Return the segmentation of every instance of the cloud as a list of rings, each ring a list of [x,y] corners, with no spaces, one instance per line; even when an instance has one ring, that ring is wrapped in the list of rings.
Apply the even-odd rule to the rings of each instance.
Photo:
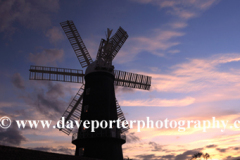
[[[162,70],[157,67],[149,67],[149,69],[153,72],[160,72]]]
[[[75,151],[74,149],[69,148],[61,146],[57,146],[59,147],[42,147],[28,148],[30,149],[42,151],[47,152],[51,152],[64,154],[73,155]]]
[[[48,30],[45,35],[47,36],[45,37],[48,37],[51,43],[56,43],[62,40],[63,39],[63,35],[62,32],[59,27],[54,27],[56,26],[53,27],[49,29]]]
[[[126,142],[129,143],[140,141],[140,138],[135,135],[135,132],[130,132],[132,133],[129,133],[126,135],[127,139],[126,137]]]
[[[239,97],[237,93],[232,91],[239,85],[238,82],[240,81],[239,72],[238,70],[232,69],[230,68],[227,72],[220,69],[221,65],[224,65],[229,63],[234,62],[240,61],[240,53],[227,53],[225,54],[219,54],[203,59],[188,59],[187,62],[175,65],[169,68],[168,74],[154,74],[148,73],[148,75],[152,77],[152,89],[162,92],[184,93],[193,92],[204,91],[208,88],[208,93],[204,92],[202,96],[205,96],[205,99],[209,98],[213,100],[218,99],[224,98],[223,99],[231,98],[231,96],[235,97]],[[231,94],[229,95],[230,91],[236,95]],[[140,74],[146,74],[145,72]],[[222,90],[220,94],[219,90]],[[211,98],[214,96],[216,98]],[[224,93],[224,89],[226,92]]]
[[[59,7],[59,0],[43,0],[39,1],[25,0],[3,0],[1,1],[0,2],[0,32],[7,31],[12,33],[16,30],[16,26],[19,24],[25,27],[34,29],[45,28],[50,26],[51,24],[51,13],[54,13],[58,11]]]
[[[143,155],[137,155],[136,157],[141,159],[144,160],[154,159],[158,157],[155,156],[155,154],[145,154]]]
[[[15,121],[16,120],[12,120],[12,122],[11,126],[7,129],[6,130],[1,128],[0,126],[0,144],[3,145],[19,145],[23,142],[27,140],[22,134],[21,130],[19,130],[17,125]]]
[[[154,160],[174,160],[175,156],[173,155],[168,155],[158,156],[154,154],[144,154],[140,155],[134,156],[139,159],[140,158],[142,160],[151,160],[149,159]]]
[[[0,108],[7,107],[11,107],[18,104],[19,103],[6,102],[0,102]]]
[[[216,148],[218,146],[213,144],[211,145],[207,145],[206,148]]]
[[[29,60],[37,65],[56,65],[56,62],[61,62],[63,58],[64,54],[64,53],[63,49],[45,49],[45,50],[39,53],[34,54],[32,53],[29,54]]]
[[[240,150],[240,147],[233,147],[233,150]]]
[[[143,143],[138,143],[128,149],[133,150],[135,149],[138,154],[139,149],[143,149],[149,153],[150,154],[146,154],[132,155],[133,159],[150,160],[148,159],[157,160],[187,160],[191,158],[192,158],[193,155],[197,153],[203,153],[201,152],[205,149],[204,148],[186,149],[184,149],[184,146],[176,145],[178,146],[172,146],[171,148],[165,149],[160,145],[159,145],[155,142],[151,142],[147,143],[149,144],[151,150]],[[212,156],[212,155],[210,152],[209,154]],[[153,150],[151,149],[154,148]],[[178,148],[180,149],[177,149]],[[155,152],[152,152],[153,151]]]
[[[224,153],[229,149],[227,148],[217,148],[215,149],[222,153]]]
[[[161,156],[162,160],[171,160],[176,156],[172,155],[164,155],[166,156]]]
[[[147,159],[160,160],[185,160],[189,159],[195,154],[201,152],[209,153],[212,157],[215,154],[212,154],[212,150],[207,150],[203,147],[196,148],[192,149],[185,149],[190,147],[191,146],[192,148],[191,144],[182,145],[178,145],[178,142],[174,141],[173,144],[169,145],[159,145],[161,144],[165,144],[167,143],[163,140],[165,139],[170,136],[169,134],[161,139],[153,139],[157,141],[153,141],[145,142],[142,140],[138,143],[134,143],[126,144],[127,146],[127,150],[129,151],[127,156],[134,159],[149,160]],[[142,154],[141,152],[142,150],[146,151]],[[187,136],[188,140],[189,138],[191,139],[192,137]],[[169,137],[167,140],[165,141],[169,141]],[[187,143],[186,140],[185,143]]]
[[[173,53],[171,54],[179,53],[181,51],[179,50],[169,50],[168,53]]]
[[[126,45],[121,52],[116,58],[117,63],[124,63],[132,60],[138,53],[145,52],[159,56],[161,56],[161,57],[165,55],[164,52],[168,49],[181,43],[179,42],[174,40],[175,38],[180,37],[184,35],[184,33],[182,32],[167,30],[159,29],[155,29],[152,34],[146,37],[145,36],[141,36],[130,38],[127,41]],[[126,56],[128,57],[126,60]],[[131,53],[130,55],[128,54]]]
[[[162,99],[158,98],[143,100],[145,99],[137,100],[125,100],[121,101],[121,105],[124,106],[138,106],[155,107],[182,107],[187,106],[194,103],[195,99],[192,97],[187,97],[183,99]]]
[[[165,50],[171,47],[179,44],[179,42],[172,42],[168,41],[171,40],[174,38],[185,35],[183,34],[185,33],[180,32],[164,30],[157,29],[156,31],[155,29],[155,36],[147,37],[137,37],[130,39],[135,42],[135,45],[132,45],[135,51],[147,51],[156,55],[162,56],[163,55],[159,54],[158,50]]]
[[[218,2],[218,0],[176,0],[178,1],[174,0],[132,0],[139,3],[149,4],[148,3],[161,7],[160,8],[160,9],[167,8],[167,13],[181,18],[186,20],[192,18],[196,16],[203,11],[207,9]]]
[[[20,74],[21,73],[16,73],[12,76],[11,80],[12,84],[16,87],[20,89],[25,89],[25,87],[23,79]]]
[[[24,100],[26,104],[35,108],[39,112],[46,117],[50,118],[54,120],[53,118],[58,119],[68,105],[63,99],[66,95],[67,93],[71,93],[71,91],[69,87],[60,83],[46,82],[42,82],[45,85],[41,86],[37,86],[33,87],[33,91],[18,96]],[[41,82],[38,82],[38,84],[41,84]]]
[[[150,144],[153,148],[152,151],[166,151],[162,148],[164,147],[154,142],[149,142],[149,146]]]
[[[170,26],[174,29],[184,28],[187,27],[188,24],[185,22],[174,22],[176,23],[171,23]]]
[[[239,160],[240,158],[240,156],[236,157],[229,156],[225,158],[227,159],[226,160]],[[230,159],[230,158],[231,158],[232,159]]]
[[[124,95],[127,93],[132,93],[136,92],[136,89],[135,89],[128,87],[114,86],[115,90],[115,94],[119,96]]]
[[[197,15],[195,12],[191,11],[184,10],[180,8],[172,8],[174,9],[168,12],[174,15],[176,15],[183,19],[187,20],[191,18],[198,16]]]
[[[197,148],[199,149],[190,150],[183,152],[185,153],[180,154],[175,157],[175,160],[185,160],[191,158],[193,155],[194,154],[199,152],[204,149],[202,148]]]
[[[170,17],[171,22],[162,25],[162,26],[155,30],[153,34],[149,36],[142,36],[130,38],[127,43],[126,46],[116,58],[118,63],[123,63],[131,61],[138,53],[142,52],[146,52],[162,57],[168,55],[165,53],[177,53],[181,51],[174,49],[169,50],[171,51],[166,52],[166,50],[171,48],[180,44],[180,42],[175,40],[176,37],[180,37],[186,34],[177,30],[184,28],[189,25],[187,23],[188,20],[198,16],[204,11],[212,6],[220,0],[131,0],[137,3],[147,4],[151,4],[158,7],[163,10],[168,14],[172,15],[171,19]],[[127,59],[124,57],[128,57]],[[131,53],[131,55],[128,54]]]
[[[226,148],[216,148],[216,150],[222,153],[226,153],[228,151],[233,150],[238,152],[238,151],[240,148],[238,147],[231,147],[233,146]]]

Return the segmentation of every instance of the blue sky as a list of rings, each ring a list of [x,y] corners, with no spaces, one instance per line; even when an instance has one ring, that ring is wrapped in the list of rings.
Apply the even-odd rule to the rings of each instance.
[[[239,1],[235,0],[228,1],[218,0],[145,0],[101,1],[93,0],[89,1],[79,0],[65,1],[61,0],[41,1],[19,0],[0,0],[0,51],[1,55],[0,64],[1,69],[0,90],[0,117],[8,116],[14,119],[49,119],[58,120],[81,85],[57,82],[28,81],[30,65],[38,65],[77,69],[82,69],[68,41],[61,28],[59,23],[68,20],[73,20],[94,61],[101,38],[105,38],[106,28],[111,28],[115,33],[119,26],[128,32],[129,37],[113,62],[115,69],[152,76],[151,91],[143,91],[135,89],[129,89],[118,87],[116,91],[117,98],[128,120],[144,119],[148,116],[155,120],[160,119],[211,119],[212,116],[231,121],[238,119],[240,94],[239,88],[240,58],[240,33],[239,29],[240,21]],[[192,154],[198,151],[210,153],[214,159],[226,159],[233,160],[240,156],[237,152],[239,130],[228,128],[224,133],[211,129],[206,134],[199,130],[191,129],[181,134],[175,130],[158,130],[144,129],[140,134],[134,129],[129,130],[128,141],[124,146],[124,156],[139,159],[172,159],[180,160],[189,158]],[[9,131],[0,130],[0,140],[1,144],[11,145],[55,152],[60,152],[62,147],[67,154],[73,153],[74,147],[71,143],[71,138],[58,131],[40,130],[18,130],[13,128]],[[6,142],[8,132],[14,133],[16,140],[11,143]]]

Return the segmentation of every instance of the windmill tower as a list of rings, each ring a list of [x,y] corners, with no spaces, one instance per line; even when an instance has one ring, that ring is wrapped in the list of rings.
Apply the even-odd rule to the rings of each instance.
[[[128,37],[128,35],[120,26],[115,34],[111,37],[112,30],[107,29],[106,39],[101,40],[96,59],[94,63],[76,28],[73,21],[67,21],[60,23],[82,67],[82,68],[87,67],[84,75],[83,70],[38,66],[30,66],[30,80],[44,80],[68,82],[78,83],[82,83],[82,85],[63,115],[66,123],[69,120],[75,121],[76,120],[96,120],[100,122],[104,120],[106,121],[119,119],[122,123],[125,119],[124,115],[116,99],[115,95],[114,86],[121,86],[146,90],[149,90],[151,85],[151,77],[127,72],[115,70],[112,61]],[[96,132],[91,132],[90,128],[85,129],[81,123],[77,133],[73,133],[72,142],[76,147],[75,155],[94,158],[112,160],[123,160],[122,146],[126,141],[126,137],[124,133],[129,129],[127,124],[119,129],[113,124],[112,128],[99,128],[94,131]],[[69,135],[72,131],[72,128],[63,128],[59,130]]]

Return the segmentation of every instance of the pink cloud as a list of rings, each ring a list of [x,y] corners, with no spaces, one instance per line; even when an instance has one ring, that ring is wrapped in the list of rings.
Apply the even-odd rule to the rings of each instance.
[[[171,54],[179,53],[181,51],[179,50],[169,50],[168,53],[173,53]]]
[[[124,63],[130,61],[139,53],[145,51],[158,56],[165,56],[164,51],[170,48],[179,44],[181,43],[177,41],[173,41],[174,38],[180,37],[184,35],[184,33],[180,32],[167,30],[155,29],[152,35],[145,37],[142,36],[130,38],[127,42],[125,49],[124,47],[122,52],[121,50],[119,54],[116,58],[116,61],[119,63]],[[126,56],[128,57],[126,60]]]
[[[224,88],[228,90],[233,89],[239,85],[240,78],[238,77],[239,71],[237,70],[230,70],[229,72],[225,72],[218,69],[218,66],[222,64],[231,62],[240,61],[240,54],[222,54],[216,55],[211,57],[207,59],[189,59],[189,61],[185,63],[179,64],[171,67],[172,71],[168,74],[147,74],[152,76],[152,88],[159,91],[164,92],[183,92],[181,93],[202,91],[208,89],[209,92],[211,91],[209,89],[218,90],[219,88],[223,89]],[[140,74],[146,74],[145,72]]]
[[[127,101],[125,100],[121,101],[121,105],[124,106],[137,106],[154,107],[182,107],[187,106],[194,103],[195,99],[191,97],[185,97],[187,98],[179,99],[161,99],[157,98],[144,100],[131,100]]]
[[[180,28],[185,28],[188,24],[184,22],[177,22],[170,24],[171,27],[175,29]]]
[[[145,4],[149,3],[160,7],[161,8],[166,8],[170,9],[166,12],[184,19],[189,19],[194,17],[200,13],[202,11],[207,9],[218,2],[218,0],[143,0],[137,1],[139,0],[132,0],[139,3],[143,3]]]
[[[64,37],[62,33],[62,32],[59,27],[54,27],[56,26],[53,27],[49,29],[48,30],[45,35],[47,36],[45,37],[48,37],[50,42],[53,43],[55,43],[64,39],[62,38]]]

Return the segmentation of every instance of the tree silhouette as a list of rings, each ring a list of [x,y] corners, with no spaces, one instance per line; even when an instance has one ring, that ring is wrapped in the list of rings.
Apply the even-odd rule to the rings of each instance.
[[[206,152],[204,156],[203,154],[203,158],[205,158],[205,160],[209,159],[210,157],[211,156],[207,153]]]
[[[190,160],[196,160],[202,158],[206,160],[210,158],[210,155],[207,153],[204,154],[200,152],[196,153],[195,153]]]

